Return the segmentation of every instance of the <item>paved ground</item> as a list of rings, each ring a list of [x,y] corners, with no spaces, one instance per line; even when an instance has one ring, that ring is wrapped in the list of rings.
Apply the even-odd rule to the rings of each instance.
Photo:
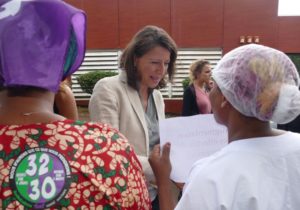
[[[89,115],[88,108],[86,107],[78,106],[79,120],[85,121],[89,121],[90,120]]]

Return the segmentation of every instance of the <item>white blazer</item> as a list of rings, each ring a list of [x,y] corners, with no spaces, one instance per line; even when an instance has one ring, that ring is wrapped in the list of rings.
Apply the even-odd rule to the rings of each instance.
[[[148,161],[149,151],[149,140],[147,124],[145,118],[145,113],[137,90],[134,89],[127,84],[127,77],[125,71],[121,71],[120,75],[104,78],[97,82],[94,88],[89,104],[89,111],[91,120],[97,122],[108,123],[113,127],[118,129],[121,133],[125,135],[133,147],[141,163],[148,180],[154,180],[154,177]],[[158,120],[164,119],[165,117],[164,108],[165,110],[162,94],[157,90],[153,90],[153,97],[157,112]]]

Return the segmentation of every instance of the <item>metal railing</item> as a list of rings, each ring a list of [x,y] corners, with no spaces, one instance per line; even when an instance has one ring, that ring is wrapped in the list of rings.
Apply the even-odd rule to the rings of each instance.
[[[161,89],[162,94],[164,98],[182,98],[183,92],[182,81],[189,76],[189,68],[192,62],[199,59],[204,59],[208,60],[211,64],[213,69],[222,56],[222,52],[221,49],[215,49],[207,48],[209,49],[199,48],[183,48],[178,50],[178,54],[176,64],[176,72],[174,76],[174,80],[172,84],[169,83],[165,88]],[[72,75],[73,87],[72,85],[73,90],[76,100],[87,100],[90,98],[90,94],[84,93],[81,88],[77,81],[76,77],[80,75],[88,72],[97,70],[114,71],[118,71],[118,64],[119,58],[121,54],[121,50],[88,50],[85,55],[84,61],[78,71],[77,71]]]

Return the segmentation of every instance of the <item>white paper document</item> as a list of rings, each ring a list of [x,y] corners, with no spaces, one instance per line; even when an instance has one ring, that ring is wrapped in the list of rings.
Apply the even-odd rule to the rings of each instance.
[[[171,179],[177,182],[185,183],[188,177],[190,170],[195,162],[200,159],[209,156],[222,148],[228,143],[227,128],[217,123],[212,114],[202,114],[189,117],[178,117],[170,118],[160,121],[159,125],[160,129],[160,142],[162,147],[166,142],[171,142],[171,147],[170,158],[172,166]]]

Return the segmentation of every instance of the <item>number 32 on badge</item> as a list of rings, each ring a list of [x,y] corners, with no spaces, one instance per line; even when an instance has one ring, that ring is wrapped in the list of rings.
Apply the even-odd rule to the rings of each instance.
[[[56,204],[66,193],[69,187],[70,173],[70,168],[65,158],[59,153],[53,150],[45,148],[35,148],[26,151],[19,156],[17,160],[13,164],[13,166],[10,172],[10,181],[16,198],[26,207],[39,209],[40,208],[47,208]]]

